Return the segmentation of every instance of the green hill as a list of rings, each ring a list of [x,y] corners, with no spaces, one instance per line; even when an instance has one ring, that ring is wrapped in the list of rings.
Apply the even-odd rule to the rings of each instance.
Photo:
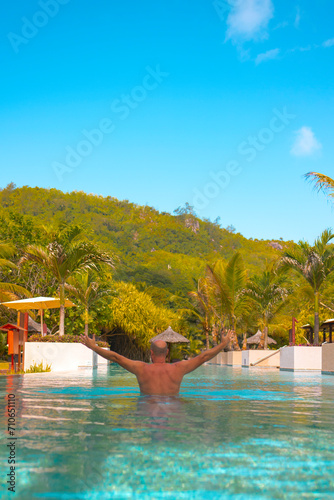
[[[149,206],[140,206],[126,200],[120,201],[112,197],[105,197],[79,192],[64,193],[55,189],[30,188],[26,186],[17,188],[12,184],[0,190],[0,239],[13,241],[20,249],[28,243],[39,243],[43,237],[40,227],[65,221],[83,225],[89,238],[98,244],[101,248],[118,256],[119,260],[115,276],[118,279],[140,283],[142,287],[156,287],[174,294],[185,296],[190,291],[201,274],[207,262],[220,258],[229,259],[237,249],[242,255],[250,275],[263,269],[266,261],[271,260],[279,254],[279,248],[285,243],[243,238],[241,234],[220,227],[219,223],[197,218],[187,203],[184,209],[177,209],[175,214],[161,213]]]

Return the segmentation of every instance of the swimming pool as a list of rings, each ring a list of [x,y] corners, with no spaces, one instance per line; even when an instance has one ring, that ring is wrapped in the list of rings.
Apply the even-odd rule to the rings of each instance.
[[[0,378],[1,394],[15,394],[16,414],[16,494],[8,492],[5,484],[9,470],[8,458],[7,410],[1,413],[2,450],[1,479],[5,498],[30,499],[205,499],[334,499],[334,377],[311,373],[297,373],[266,369],[253,369],[207,365],[185,377],[179,397],[159,398],[139,395],[135,377],[116,366],[59,374],[48,373]]]

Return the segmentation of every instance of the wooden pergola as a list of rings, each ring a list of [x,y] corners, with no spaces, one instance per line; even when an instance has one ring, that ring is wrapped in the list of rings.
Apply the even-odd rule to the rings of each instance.
[[[323,332],[323,342],[326,342],[327,340],[326,332],[328,331],[329,335],[328,342],[331,343],[333,342],[333,335],[332,335],[334,328],[334,317],[323,322],[320,326]]]
[[[306,336],[309,343],[310,341],[310,344],[313,344],[313,334],[314,336],[313,328],[310,324],[306,324],[300,327],[305,330]]]
[[[262,333],[259,329],[257,332],[257,333],[247,339],[247,344],[260,344]],[[277,344],[277,342],[275,340],[268,336],[267,341],[268,345],[271,344]]]

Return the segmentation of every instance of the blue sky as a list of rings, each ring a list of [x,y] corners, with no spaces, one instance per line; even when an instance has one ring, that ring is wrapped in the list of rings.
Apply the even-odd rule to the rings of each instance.
[[[332,135],[334,111],[333,81],[334,65],[334,3],[329,0],[310,1],[264,0],[183,0],[93,2],[74,0],[13,0],[2,14],[0,21],[2,75],[0,85],[1,188],[12,182],[19,186],[54,187],[66,192],[77,190],[154,206],[157,210],[170,212],[187,202],[194,206],[198,215],[213,220],[220,216],[223,228],[231,224],[246,237],[314,240],[326,227],[333,227],[334,211],[324,195],[316,193],[303,177],[306,172],[315,170],[334,177],[334,143]]]

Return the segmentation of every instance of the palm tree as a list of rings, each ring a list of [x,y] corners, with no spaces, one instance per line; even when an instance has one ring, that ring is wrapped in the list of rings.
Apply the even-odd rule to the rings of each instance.
[[[314,343],[319,344],[319,301],[320,293],[329,276],[334,270],[334,246],[328,243],[334,238],[334,235],[330,229],[326,229],[315,241],[313,247],[306,242],[300,241],[292,251],[285,252],[281,260],[281,265],[287,269],[292,269],[304,278],[313,291],[314,309]]]
[[[236,333],[237,321],[248,309],[247,301],[241,292],[245,286],[247,275],[241,254],[237,251],[227,263],[221,260],[216,261],[212,266],[208,265],[206,271],[211,290],[211,295],[213,298],[213,308],[217,313],[222,324],[224,318],[228,319],[229,327],[234,331],[233,343],[235,349],[240,349],[237,339]]]
[[[334,179],[330,178],[330,177],[320,173],[314,172],[308,172],[305,176],[307,179],[313,181],[315,184],[315,188],[319,191],[324,191],[329,197],[334,198]]]
[[[272,263],[267,265],[266,269],[261,273],[263,274],[253,276],[246,286],[246,288],[242,291],[245,296],[250,298],[257,307],[261,320],[260,326],[263,331],[261,340],[259,346],[267,350],[268,340],[268,330],[270,321],[278,311],[288,294],[287,289],[283,285],[286,279],[282,272],[281,274],[275,272],[275,264]]]
[[[30,292],[23,287],[9,282],[0,282],[0,302],[15,300],[18,298],[18,294],[28,297],[31,296]],[[0,242],[0,268],[18,269],[17,265],[13,263],[10,259],[15,255],[15,248],[11,245],[7,243]]]
[[[213,308],[211,304],[210,295],[209,285],[208,281],[204,278],[200,278],[198,281],[198,286],[196,291],[189,292],[188,294],[193,300],[197,307],[196,309],[190,311],[192,313],[195,315],[201,324],[205,334],[206,342],[206,348],[209,349],[210,347],[209,339],[210,337],[210,332],[212,332],[214,323],[214,313]],[[184,310],[188,312],[189,310]]]
[[[20,263],[28,261],[37,263],[52,274],[58,284],[60,301],[60,316],[59,335],[64,335],[65,303],[65,284],[68,282],[69,278],[79,272],[85,272],[96,268],[96,264],[100,262],[105,263],[114,268],[114,263],[111,257],[105,253],[100,252],[94,244],[80,241],[75,241],[81,230],[76,227],[71,231],[66,228],[67,242],[64,238],[60,238],[63,242],[54,241],[45,248],[37,245],[29,245],[24,255],[21,259]]]
[[[6,267],[14,269],[17,269],[17,266],[9,259],[14,256],[15,252],[15,248],[11,245],[9,243],[1,242],[0,243],[0,267]]]
[[[84,307],[85,335],[88,335],[89,321],[90,318],[89,313],[91,306],[104,296],[111,292],[109,290],[102,287],[98,280],[97,274],[91,270],[84,272],[70,278],[65,286],[66,290],[75,297],[80,304]]]

